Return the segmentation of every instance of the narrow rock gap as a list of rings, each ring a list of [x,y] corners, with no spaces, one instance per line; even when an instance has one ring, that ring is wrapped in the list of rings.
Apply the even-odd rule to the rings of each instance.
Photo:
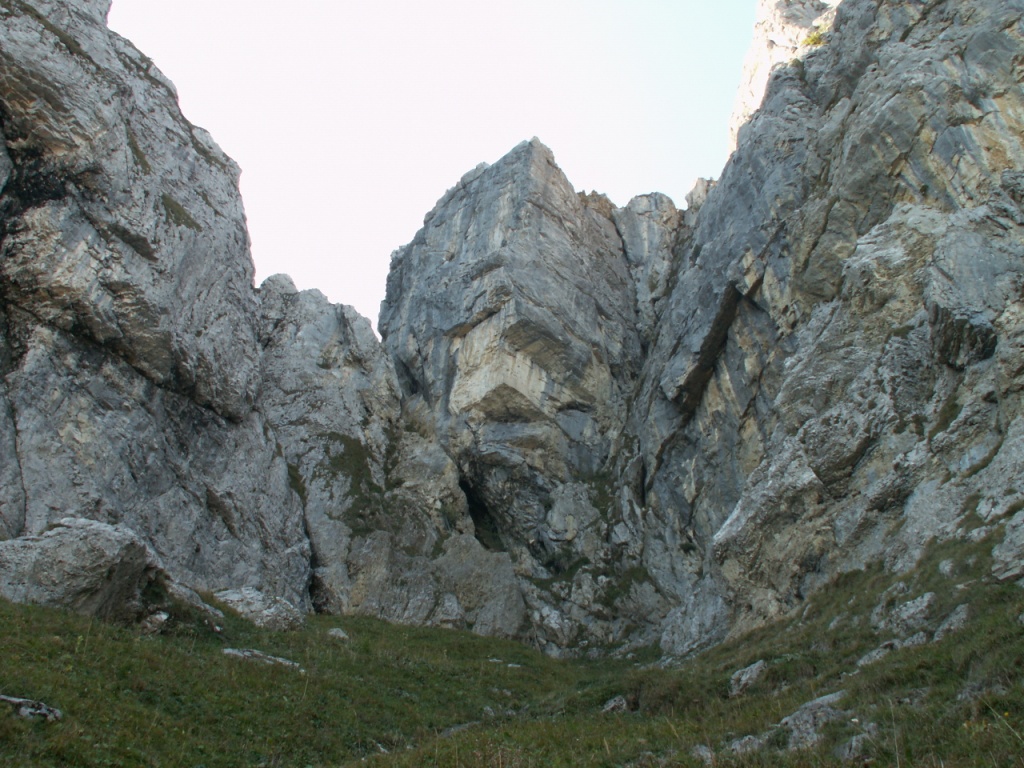
[[[490,551],[502,552],[507,551],[502,539],[497,521],[484,499],[465,476],[461,476],[459,480],[459,486],[466,498],[469,512],[474,524],[474,532],[477,539],[484,548]]]

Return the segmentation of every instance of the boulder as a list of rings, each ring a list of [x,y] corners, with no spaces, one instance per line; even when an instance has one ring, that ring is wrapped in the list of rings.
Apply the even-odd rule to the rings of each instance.
[[[38,536],[28,536],[0,543],[0,595],[13,602],[64,608],[88,616],[117,621],[134,621],[147,611],[145,592],[152,586],[158,587],[165,575],[156,557],[139,536],[127,528],[78,518],[63,518],[50,530]]]

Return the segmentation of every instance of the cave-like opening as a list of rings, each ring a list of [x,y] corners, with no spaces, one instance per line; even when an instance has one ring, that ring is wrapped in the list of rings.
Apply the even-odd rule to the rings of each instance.
[[[488,550],[502,552],[506,550],[496,518],[483,497],[464,475],[459,481],[459,485],[466,498],[469,512],[474,525],[476,539]]]

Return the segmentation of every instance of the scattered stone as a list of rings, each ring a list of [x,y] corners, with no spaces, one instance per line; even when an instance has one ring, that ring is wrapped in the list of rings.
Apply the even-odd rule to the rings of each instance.
[[[890,608],[888,598],[890,594],[908,591],[901,581],[896,586],[903,585],[903,590],[896,590],[892,588],[883,593],[882,600],[872,612],[872,623],[876,631],[891,631],[902,636],[909,635],[923,628],[929,622],[931,610],[936,601],[935,593],[929,592],[909,601]]]
[[[962,603],[961,605],[957,605],[935,632],[934,642],[937,642],[946,636],[960,631],[966,627],[971,615],[971,607],[966,603]]]
[[[780,721],[780,725],[790,731],[788,749],[792,751],[815,746],[823,737],[819,730],[824,725],[832,721],[849,718],[851,713],[837,709],[834,705],[844,698],[846,692],[841,690],[818,698],[801,706],[796,712]]]
[[[922,631],[915,634],[908,638],[899,642],[897,648],[900,649],[921,646],[926,644],[931,641],[931,638],[927,632]]]
[[[155,635],[161,633],[169,620],[171,615],[163,611],[158,611],[145,618],[140,624],[140,632],[144,635]]]
[[[443,738],[447,738],[481,724],[480,721],[472,721],[465,723],[456,725],[448,728],[441,732],[440,737]]]
[[[778,744],[780,735],[786,739],[786,748],[789,752],[812,747],[819,743],[823,737],[819,730],[823,725],[837,720],[850,718],[852,713],[838,709],[834,706],[845,696],[845,691],[840,691],[820,697],[805,704],[792,714],[781,720],[778,725],[758,735],[750,735],[731,741],[728,746],[729,750],[737,754],[743,754],[763,749],[770,745]]]
[[[712,766],[715,762],[715,753],[709,746],[701,744],[702,745],[695,745],[690,751],[691,756],[701,761],[707,766]]]
[[[13,708],[17,716],[26,719],[42,719],[49,723],[59,721],[64,717],[61,711],[42,702],[22,698],[0,695],[0,702],[8,704]]]
[[[857,667],[861,668],[875,663],[888,655],[891,651],[895,649],[896,645],[894,641],[889,641],[878,648],[868,653],[856,662]]]
[[[618,695],[607,701],[602,708],[602,714],[624,713],[629,711],[629,706],[626,698],[622,695]]]
[[[755,683],[759,680],[768,667],[767,663],[763,660],[760,660],[734,673],[730,680],[730,697],[735,697],[741,695]]]
[[[869,723],[865,728],[865,732],[857,735],[842,744],[836,749],[834,753],[836,757],[845,762],[851,762],[863,760],[869,756],[870,745],[877,734],[878,728],[874,723]]]
[[[961,703],[978,701],[986,698],[995,697],[1001,697],[1007,695],[1007,688],[1000,684],[991,685],[981,682],[969,683],[965,688],[960,691],[957,696],[957,701]]]
[[[734,740],[728,744],[727,748],[735,754],[745,754],[760,750],[766,745],[767,739],[765,735],[759,736],[749,735],[744,737]]]
[[[301,628],[305,620],[304,615],[290,602],[280,597],[271,597],[252,587],[247,587],[237,590],[224,590],[215,594],[216,598],[248,620],[253,622],[258,627],[275,631],[288,631]]]
[[[950,578],[955,574],[955,562],[951,559],[946,559],[941,561],[938,567],[939,573],[946,577]]]
[[[258,650],[248,649],[242,649],[226,648],[222,651],[224,655],[249,661],[253,661],[271,665],[279,665],[298,670],[304,672],[299,664],[284,658],[271,655]]]
[[[341,628],[332,628],[328,630],[327,635],[333,639],[343,642],[347,642],[350,640],[350,636]]]

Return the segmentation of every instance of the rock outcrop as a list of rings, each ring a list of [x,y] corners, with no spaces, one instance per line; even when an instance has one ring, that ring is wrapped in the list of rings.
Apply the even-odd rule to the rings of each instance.
[[[147,591],[164,591],[160,583],[165,577],[159,562],[140,537],[130,529],[89,520],[68,518],[60,521],[40,536],[31,536],[0,542],[0,596],[9,601],[62,608],[86,615],[114,621],[133,621],[143,616],[148,608],[144,595]]]
[[[1024,410],[1022,404],[1024,245],[1024,4],[1019,0],[772,0],[763,2],[739,108],[738,147],[717,182],[700,182],[681,211],[664,195],[643,195],[620,209],[600,194],[577,194],[540,141],[524,142],[496,164],[475,168],[441,198],[412,243],[394,253],[378,341],[364,318],[276,275],[255,290],[235,165],[178,111],[173,88],[146,58],[104,27],[106,2],[0,0],[0,478],[0,556],[53,539],[50,527],[67,516],[131,533],[176,581],[290,621],[310,608],[526,639],[553,653],[606,653],[658,642],[666,654],[682,654],[789,613],[837,574],[878,562],[895,571],[911,569],[930,541],[956,537],[992,543],[995,577],[1019,580],[1024,549]]]
[[[150,544],[176,579],[204,590],[253,585],[305,607],[308,603],[309,556],[299,500],[289,487],[286,461],[276,453],[271,427],[255,406],[262,376],[257,305],[236,167],[205,133],[182,118],[173,86],[130,44],[105,28],[106,4],[3,0],[0,54],[0,212],[3,227],[0,248],[0,519],[3,538],[42,534],[51,523],[69,516],[128,526]]]
[[[774,69],[800,58],[810,49],[824,44],[835,17],[835,11],[841,0],[757,0],[756,19],[752,43],[743,63],[743,69],[732,115],[729,122],[729,132],[732,151],[736,148],[739,130],[760,106]]]

